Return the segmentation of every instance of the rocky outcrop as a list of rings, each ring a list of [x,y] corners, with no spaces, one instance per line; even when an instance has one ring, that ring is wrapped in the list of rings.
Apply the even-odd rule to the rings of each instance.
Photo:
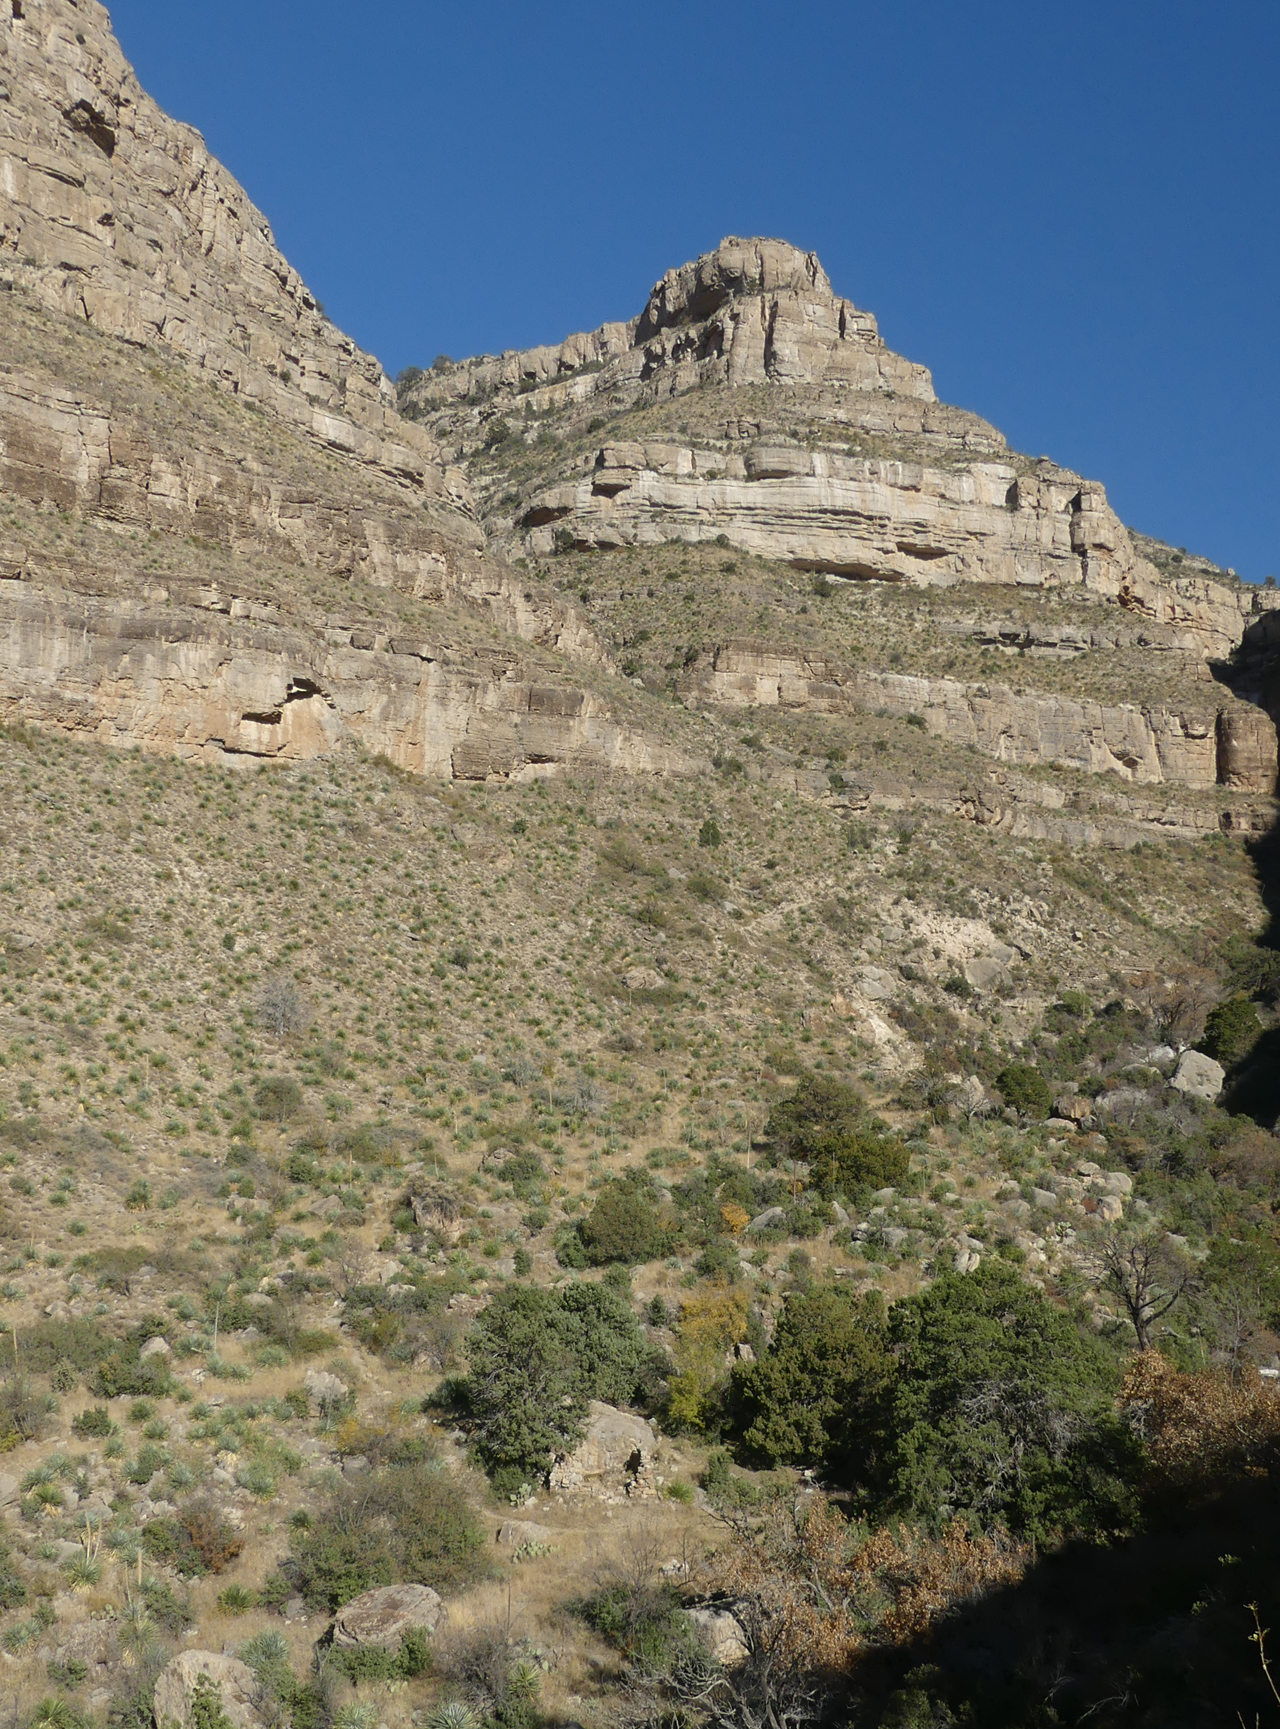
[[[744,551],[802,569],[842,577],[948,587],[962,582],[1013,587],[1080,589],[1164,628],[1169,646],[1220,658],[1233,652],[1251,618],[1278,600],[1275,594],[1193,577],[1170,582],[1134,550],[1128,533],[1110,508],[1103,488],[1049,462],[973,461],[962,467],[860,457],[780,442],[751,444],[744,452],[636,442],[602,446],[583,475],[540,492],[517,519],[532,550],[655,545],[670,541],[707,542],[721,539]]]
[[[183,1651],[169,1661],[157,1679],[153,1699],[154,1721],[158,1729],[199,1729],[209,1721],[209,1698],[217,1703],[232,1729],[264,1729],[265,1719],[257,1707],[262,1692],[252,1671],[241,1661],[228,1655],[204,1651]]]
[[[657,1488],[654,1478],[658,1437],[652,1425],[645,1420],[598,1401],[590,1401],[585,1437],[572,1453],[557,1459],[549,1475],[552,1489],[605,1496],[623,1493],[629,1496],[656,1494]]]
[[[396,1649],[406,1633],[414,1631],[432,1634],[448,1616],[445,1605],[436,1591],[419,1583],[404,1583],[369,1590],[351,1601],[339,1612],[333,1624],[332,1643],[341,1648],[372,1646]]]
[[[559,344],[445,365],[421,376],[406,396],[421,411],[510,387],[561,384],[579,402],[603,394],[626,399],[672,395],[700,383],[843,383],[857,390],[936,400],[928,370],[894,355],[880,339],[874,316],[835,294],[816,256],[779,240],[729,237],[712,252],[669,272],[653,287],[643,313],[628,322],[609,323]]]
[[[11,371],[0,375],[0,490],[33,504],[70,511],[118,531],[136,529],[213,545],[241,558],[263,553],[334,575],[413,595],[416,599],[481,607],[498,627],[582,661],[607,665],[611,657],[576,606],[533,589],[516,571],[480,556],[481,532],[462,516],[408,509],[390,486],[374,491],[363,474],[306,462],[289,467],[255,447],[257,428],[248,428],[239,448],[201,449],[185,434],[199,410],[184,404],[167,432],[50,380]],[[0,546],[0,575],[40,581],[42,568],[19,541]],[[117,545],[110,570],[93,572],[99,588],[117,574],[129,588],[128,551]],[[161,395],[183,395],[181,380]]]
[[[527,780],[577,766],[659,773],[681,766],[678,756],[610,719],[608,707],[592,690],[561,684],[522,666],[512,652],[385,636],[334,623],[317,630],[271,622],[246,605],[238,618],[207,607],[88,599],[0,579],[0,714],[105,742],[194,758],[308,760],[356,743],[409,771],[440,779]]]
[[[686,700],[733,707],[786,707],[833,714],[866,711],[918,716],[929,734],[972,747],[1009,764],[1049,764],[1115,774],[1128,781],[1205,787],[1219,784],[1268,793],[1275,789],[1277,768],[1276,728],[1265,713],[1215,690],[1221,709],[1179,713],[1124,704],[1107,705],[1055,696],[1018,695],[1007,687],[868,671],[740,640],[717,647],[706,667],[696,667],[682,685]]]
[[[166,116],[141,88],[112,33],[107,12],[96,0],[24,0],[2,6],[0,64],[6,94],[0,105],[0,271],[7,286],[131,345],[180,353],[207,379],[325,445],[436,492],[452,490],[464,508],[467,488],[460,475],[445,479],[434,443],[420,428],[401,420],[383,368],[331,324],[319,303],[276,248],[268,223],[230,174],[210,155],[197,131]]]

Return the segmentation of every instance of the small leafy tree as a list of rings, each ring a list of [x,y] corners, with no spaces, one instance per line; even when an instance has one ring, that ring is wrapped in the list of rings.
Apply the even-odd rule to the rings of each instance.
[[[644,1339],[628,1301],[606,1285],[575,1283],[561,1293],[528,1284],[509,1284],[478,1319],[472,1337],[466,1395],[477,1429],[477,1454],[497,1487],[508,1490],[545,1477],[557,1455],[570,1451],[582,1437],[588,1401],[595,1397],[615,1402],[636,1396],[653,1376],[653,1352]]]
[[[802,1073],[794,1093],[773,1108],[763,1132],[774,1148],[774,1156],[809,1162],[812,1180],[824,1194],[853,1194],[875,1188],[902,1185],[909,1171],[909,1156],[903,1143],[869,1118],[860,1095],[851,1087],[822,1074]]]
[[[1133,1484],[1137,1475],[1137,1443],[1112,1409],[1116,1368],[1102,1346],[1010,1267],[988,1261],[972,1274],[945,1274],[926,1290],[894,1306],[887,1339],[897,1364],[886,1408],[883,1464],[879,1472],[881,1504],[939,1529],[955,1515],[984,1530],[1003,1520],[1017,1533],[1042,1541],[1063,1534],[1114,1531],[1134,1517]]]
[[[1236,995],[1211,1010],[1206,1018],[1204,1034],[1200,1044],[1201,1051],[1230,1068],[1247,1054],[1257,1040],[1262,1030],[1256,1008],[1245,995]]]
[[[655,1259],[666,1252],[671,1235],[660,1217],[647,1184],[629,1177],[607,1183],[600,1191],[592,1211],[579,1225],[579,1235],[589,1264],[598,1266],[613,1263],[636,1265]]]
[[[667,1409],[670,1420],[683,1428],[702,1429],[710,1426],[720,1407],[728,1372],[726,1357],[747,1336],[748,1298],[739,1288],[718,1283],[700,1291],[682,1305],[676,1331],[674,1351],[676,1370],[669,1383]]]
[[[1036,1065],[1013,1063],[1003,1068],[996,1077],[996,1087],[1005,1102],[1022,1116],[1042,1120],[1048,1116],[1052,1108],[1052,1094],[1047,1082]]]
[[[735,1367],[730,1401],[734,1425],[743,1451],[751,1462],[773,1468],[779,1465],[813,1466],[850,1477],[865,1470],[892,1364],[887,1348],[887,1312],[879,1292],[861,1295],[827,1285],[788,1295],[768,1352],[757,1361]]]

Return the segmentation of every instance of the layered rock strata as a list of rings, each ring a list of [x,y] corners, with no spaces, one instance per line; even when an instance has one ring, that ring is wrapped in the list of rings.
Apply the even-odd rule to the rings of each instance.
[[[1265,713],[1222,692],[1217,706],[1179,713],[1164,709],[1078,701],[1056,696],[1021,695],[1000,684],[968,685],[957,681],[868,671],[747,641],[725,643],[681,682],[685,701],[731,707],[781,707],[832,714],[866,711],[918,716],[928,734],[977,749],[1001,762],[1024,765],[1047,764],[1116,775],[1127,781],[1205,787],[1216,785],[1267,793],[1274,792],[1277,774],[1277,729]]]
[[[662,277],[639,316],[551,346],[442,366],[418,377],[405,392],[405,404],[458,453],[476,462],[496,443],[520,456],[515,512],[507,477],[495,478],[481,512],[500,541],[541,557],[564,550],[721,541],[747,552],[832,576],[933,586],[969,583],[1083,591],[1171,632],[1171,645],[1210,658],[1229,657],[1252,619],[1278,599],[1196,570],[1167,577],[1147,558],[1111,510],[1103,487],[1049,461],[1016,457],[994,426],[937,401],[928,372],[887,350],[870,315],[835,294],[815,255],[776,240],[729,238],[714,251]],[[599,426],[591,411],[648,415],[678,396],[707,436],[697,443],[637,437],[596,444],[583,461],[557,456],[554,438],[530,478],[527,448],[542,421],[572,439]]]
[[[0,268],[7,285],[129,344],[181,352],[202,375],[321,443],[438,495],[447,494],[457,514],[468,509],[466,481],[460,474],[446,475],[432,439],[397,413],[394,392],[380,365],[331,324],[319,303],[276,248],[269,225],[231,175],[211,156],[197,131],[166,116],[141,88],[112,33],[107,11],[95,0],[4,0],[0,19]]]
[[[0,716],[114,744],[209,760],[308,760],[356,743],[406,770],[437,779],[527,780],[577,766],[659,774],[687,766],[682,758],[610,719],[607,705],[590,690],[557,682],[502,649],[470,649],[331,626],[322,634],[249,616],[142,602],[103,602],[0,581]]]
[[[962,468],[853,456],[778,442],[752,444],[743,452],[634,442],[602,446],[581,476],[542,491],[517,519],[533,552],[721,540],[746,552],[828,575],[946,587],[963,582],[1047,589],[1080,589],[1168,630],[1169,646],[1220,659],[1235,650],[1250,620],[1278,601],[1274,593],[1192,577],[1171,582],[1135,553],[1127,531],[1110,508],[1103,488],[1049,462],[975,461]]]
[[[411,402],[428,409],[509,388],[564,384],[575,401],[606,395],[631,399],[673,395],[701,383],[841,383],[863,391],[914,397],[927,404],[937,401],[928,370],[891,352],[880,337],[874,316],[835,294],[817,256],[778,240],[729,237],[713,252],[666,273],[652,290],[642,313],[629,321],[609,323],[558,344],[451,363],[422,376],[409,393]]]

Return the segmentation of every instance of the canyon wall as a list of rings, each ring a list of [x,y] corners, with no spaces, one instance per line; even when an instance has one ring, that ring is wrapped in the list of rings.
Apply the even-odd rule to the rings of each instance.
[[[865,711],[918,717],[926,734],[972,748],[1000,762],[1025,766],[1051,765],[1113,775],[1137,783],[1167,783],[1202,788],[1218,785],[1269,794],[1276,789],[1277,730],[1267,714],[1215,687],[1203,707],[1178,713],[1159,708],[1077,701],[1057,696],[1019,694],[1000,684],[979,685],[860,669],[747,641],[718,646],[706,664],[685,675],[681,688],[687,702],[729,707],[781,707],[831,714]]]

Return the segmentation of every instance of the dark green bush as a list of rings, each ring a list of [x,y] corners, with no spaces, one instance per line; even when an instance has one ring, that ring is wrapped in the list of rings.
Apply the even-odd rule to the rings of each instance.
[[[1262,1027],[1253,1003],[1244,995],[1236,995],[1212,1009],[1206,1019],[1204,1034],[1198,1049],[1230,1068],[1250,1051],[1262,1032]]]
[[[356,1485],[344,1486],[331,1498],[308,1529],[294,1527],[291,1555],[284,1568],[290,1582],[310,1606],[330,1613],[368,1589],[404,1580],[424,1583],[445,1592],[478,1579],[484,1573],[484,1535],[461,1488],[433,1458],[422,1458],[386,1465]]]
[[[1127,1528],[1135,1516],[1142,1449],[1113,1406],[1119,1367],[1096,1337],[1082,1333],[1064,1312],[1006,1263],[990,1260],[970,1275],[945,1274],[924,1291],[894,1305],[886,1337],[894,1364],[881,1415],[867,1423],[877,1445],[873,1500],[881,1512],[896,1512],[937,1529],[957,1515],[983,1531],[1005,1521],[1016,1533],[1044,1542],[1074,1535],[1103,1536]]]
[[[1023,1116],[1042,1120],[1049,1115],[1052,1108],[1052,1094],[1048,1084],[1037,1066],[1023,1063],[1014,1063],[1002,1068],[995,1078],[995,1084],[1004,1102]]]
[[[868,1117],[862,1099],[852,1087],[823,1075],[802,1073],[794,1093],[774,1106],[763,1132],[771,1144],[775,1159],[808,1161],[812,1180],[826,1197],[841,1193],[853,1196],[885,1186],[901,1187],[909,1172],[909,1156],[905,1146],[896,1136],[885,1133]]]
[[[599,1266],[615,1262],[634,1266],[657,1258],[666,1253],[670,1235],[660,1216],[648,1187],[638,1180],[623,1178],[608,1183],[600,1190],[591,1213],[577,1226],[588,1264]]]
[[[827,1475],[853,1480],[864,1474],[874,1446],[878,1405],[891,1378],[892,1365],[887,1346],[887,1310],[878,1291],[862,1295],[829,1286],[788,1294],[769,1350],[755,1362],[734,1367],[729,1401],[732,1425],[744,1455],[752,1463],[769,1467],[792,1465],[818,1467]]]
[[[290,1076],[270,1075],[259,1082],[254,1093],[254,1102],[257,1113],[262,1119],[282,1123],[299,1110],[303,1101],[302,1091],[297,1081]]]
[[[659,1370],[626,1298],[602,1284],[577,1282],[558,1292],[526,1284],[506,1286],[479,1318],[470,1341],[470,1375],[464,1390],[477,1429],[477,1452],[495,1483],[512,1489],[543,1480],[555,1456],[571,1449],[580,1439],[588,1401],[594,1397],[617,1404],[643,1394]]]

